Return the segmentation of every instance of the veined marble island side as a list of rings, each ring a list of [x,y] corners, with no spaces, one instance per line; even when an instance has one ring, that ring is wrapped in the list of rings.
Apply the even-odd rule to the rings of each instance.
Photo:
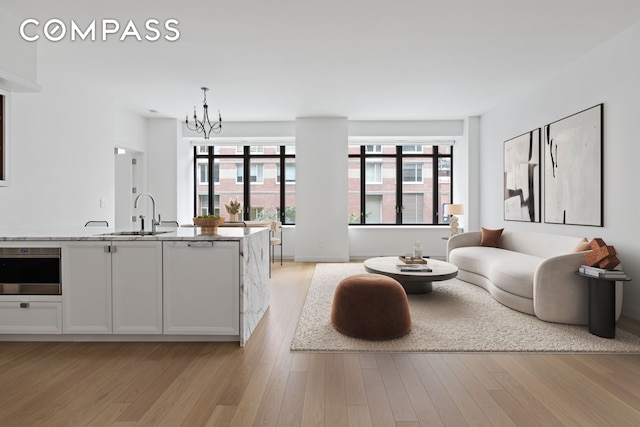
[[[60,248],[61,295],[30,295],[17,293],[0,295],[0,340],[185,341],[238,340],[243,347],[270,305],[269,273],[269,230],[265,228],[219,228],[215,234],[206,233],[199,228],[183,227],[175,229],[159,228],[157,235],[111,235],[114,230],[95,228],[51,231],[0,231],[0,248]]]

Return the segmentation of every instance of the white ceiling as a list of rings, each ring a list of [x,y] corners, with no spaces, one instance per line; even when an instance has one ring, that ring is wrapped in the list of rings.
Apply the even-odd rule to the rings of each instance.
[[[546,77],[628,27],[640,21],[640,1],[636,0],[369,0],[192,0],[180,2],[161,0],[0,0],[0,7],[22,19],[34,17],[43,22],[54,17],[85,26],[93,19],[116,18],[123,24],[132,18],[144,35],[144,20],[177,18],[181,35],[179,41],[138,42],[132,39],[122,42],[113,37],[107,42],[39,42],[39,83],[44,85],[52,75],[66,76],[80,84],[88,83],[114,95],[118,103],[151,117],[147,110],[158,110],[157,116],[181,118],[201,102],[201,85],[210,87],[209,103],[211,110],[221,109],[224,120],[290,120],[302,116],[345,116],[355,120],[411,120],[462,117],[481,114],[514,93]]]

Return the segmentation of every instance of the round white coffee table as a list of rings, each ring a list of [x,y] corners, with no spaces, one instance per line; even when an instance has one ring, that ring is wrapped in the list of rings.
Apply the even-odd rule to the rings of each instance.
[[[398,270],[397,265],[406,265],[397,257],[381,257],[371,258],[364,261],[364,266],[367,272],[385,275],[396,279],[404,288],[407,294],[422,294],[432,292],[432,282],[446,280],[457,277],[458,269],[455,265],[450,263],[433,259],[428,259],[426,264],[417,264],[420,265],[425,265],[431,268],[432,272],[408,272]]]

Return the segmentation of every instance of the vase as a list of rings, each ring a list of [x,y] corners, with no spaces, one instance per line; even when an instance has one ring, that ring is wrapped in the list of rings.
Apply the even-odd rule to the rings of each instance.
[[[232,222],[238,222],[238,215],[237,213],[235,214],[229,214],[229,221]]]

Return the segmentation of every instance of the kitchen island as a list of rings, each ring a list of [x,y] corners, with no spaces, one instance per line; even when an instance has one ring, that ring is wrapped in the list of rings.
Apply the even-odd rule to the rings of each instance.
[[[0,340],[180,341],[189,340],[207,341],[236,340],[244,346],[269,306],[269,232],[267,228],[218,228],[214,234],[195,227],[159,228],[154,235],[122,235],[109,228],[92,227],[72,230],[0,230],[0,248],[60,248],[60,293],[56,295],[29,294],[26,285],[14,285],[0,297]]]

